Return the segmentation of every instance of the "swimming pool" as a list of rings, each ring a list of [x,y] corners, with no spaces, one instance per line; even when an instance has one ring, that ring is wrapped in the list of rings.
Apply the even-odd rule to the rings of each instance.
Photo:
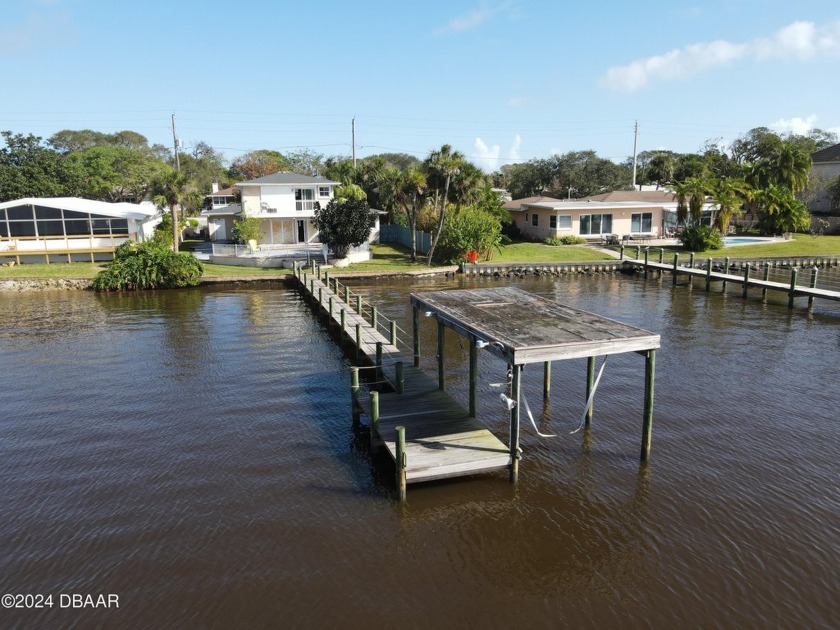
[[[775,239],[766,237],[724,237],[724,245],[728,246],[735,245],[759,244],[766,243],[770,243],[775,241]]]

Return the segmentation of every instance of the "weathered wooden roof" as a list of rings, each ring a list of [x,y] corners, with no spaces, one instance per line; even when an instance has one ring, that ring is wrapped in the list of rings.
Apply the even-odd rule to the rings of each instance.
[[[489,343],[485,348],[513,365],[631,352],[640,352],[660,347],[660,335],[511,287],[425,292],[411,295],[412,307],[431,315],[463,337]]]

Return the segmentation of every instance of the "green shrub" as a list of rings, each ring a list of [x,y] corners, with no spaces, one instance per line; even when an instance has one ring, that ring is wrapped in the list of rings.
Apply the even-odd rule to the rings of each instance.
[[[165,244],[153,240],[138,244],[129,241],[116,248],[113,262],[95,277],[92,284],[95,291],[135,290],[163,288],[177,288],[195,286],[199,283],[203,270],[202,263],[189,253],[175,253]]]
[[[721,234],[704,225],[687,227],[678,237],[685,250],[696,252],[714,249],[720,249],[723,245],[723,239]]]
[[[505,238],[501,233],[502,225],[497,217],[476,207],[466,206],[455,212],[447,214],[435,254],[435,258],[437,262],[456,264],[464,260],[465,254],[471,250],[478,251],[480,259],[489,260],[493,249],[500,247]]]
[[[587,242],[584,238],[574,235],[565,235],[561,237],[549,237],[544,240],[544,244],[552,246],[569,245],[575,245],[584,244]]]

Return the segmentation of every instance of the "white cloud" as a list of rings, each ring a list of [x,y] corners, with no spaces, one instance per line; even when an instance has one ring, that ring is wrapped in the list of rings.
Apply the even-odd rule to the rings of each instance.
[[[522,141],[521,136],[517,134],[507,152],[507,159],[501,159],[502,151],[501,146],[497,144],[490,146],[481,138],[477,137],[474,142],[474,153],[471,157],[482,170],[490,173],[496,171],[504,164],[521,161],[520,152]]]
[[[478,27],[499,13],[506,10],[510,9],[510,3],[506,2],[501,4],[493,6],[482,3],[480,8],[475,9],[464,15],[452,18],[447,24],[434,30],[433,35],[440,36],[472,30]]]
[[[817,120],[817,116],[812,114],[803,119],[799,117],[794,117],[790,119],[780,119],[770,125],[772,129],[778,130],[780,132],[791,132],[800,135],[805,135],[814,127]]]
[[[638,90],[653,82],[685,79],[710,69],[744,59],[763,61],[770,59],[790,59],[802,61],[825,57],[840,56],[840,21],[820,27],[811,22],[797,21],[779,30],[772,37],[756,39],[746,43],[734,43],[723,40],[689,45],[663,54],[636,60],[624,66],[611,67],[599,80],[599,85],[612,90],[630,92]]]

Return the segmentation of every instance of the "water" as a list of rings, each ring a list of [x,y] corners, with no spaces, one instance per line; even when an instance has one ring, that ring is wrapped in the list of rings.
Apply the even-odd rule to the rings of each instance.
[[[4,500],[0,515],[0,572],[3,592],[55,594],[53,609],[0,611],[2,627],[302,627],[676,627],[834,627],[840,611],[840,528],[837,360],[840,347],[840,308],[818,301],[814,312],[788,311],[784,294],[765,303],[627,276],[599,275],[519,281],[517,286],[660,333],[651,467],[639,470],[644,361],[636,355],[611,357],[598,391],[592,432],[569,436],[583,409],[586,361],[554,363],[551,405],[541,404],[541,368],[525,370],[525,391],[544,428],[562,436],[544,441],[523,424],[520,483],[511,487],[505,473],[409,487],[407,505],[397,505],[388,462],[368,456],[363,435],[354,435],[350,424],[348,360],[298,295],[282,286],[161,292],[132,296],[98,296],[86,292],[0,293],[0,366],[0,475]],[[483,279],[368,282],[356,287],[408,330],[410,290],[494,285]],[[507,420],[491,383],[504,377],[504,366],[485,352],[480,355],[479,417],[504,440]],[[466,404],[468,383],[466,343],[448,337],[449,391]],[[119,594],[119,610],[59,609],[57,596],[70,593]],[[434,329],[423,321],[423,368],[434,371]]]

